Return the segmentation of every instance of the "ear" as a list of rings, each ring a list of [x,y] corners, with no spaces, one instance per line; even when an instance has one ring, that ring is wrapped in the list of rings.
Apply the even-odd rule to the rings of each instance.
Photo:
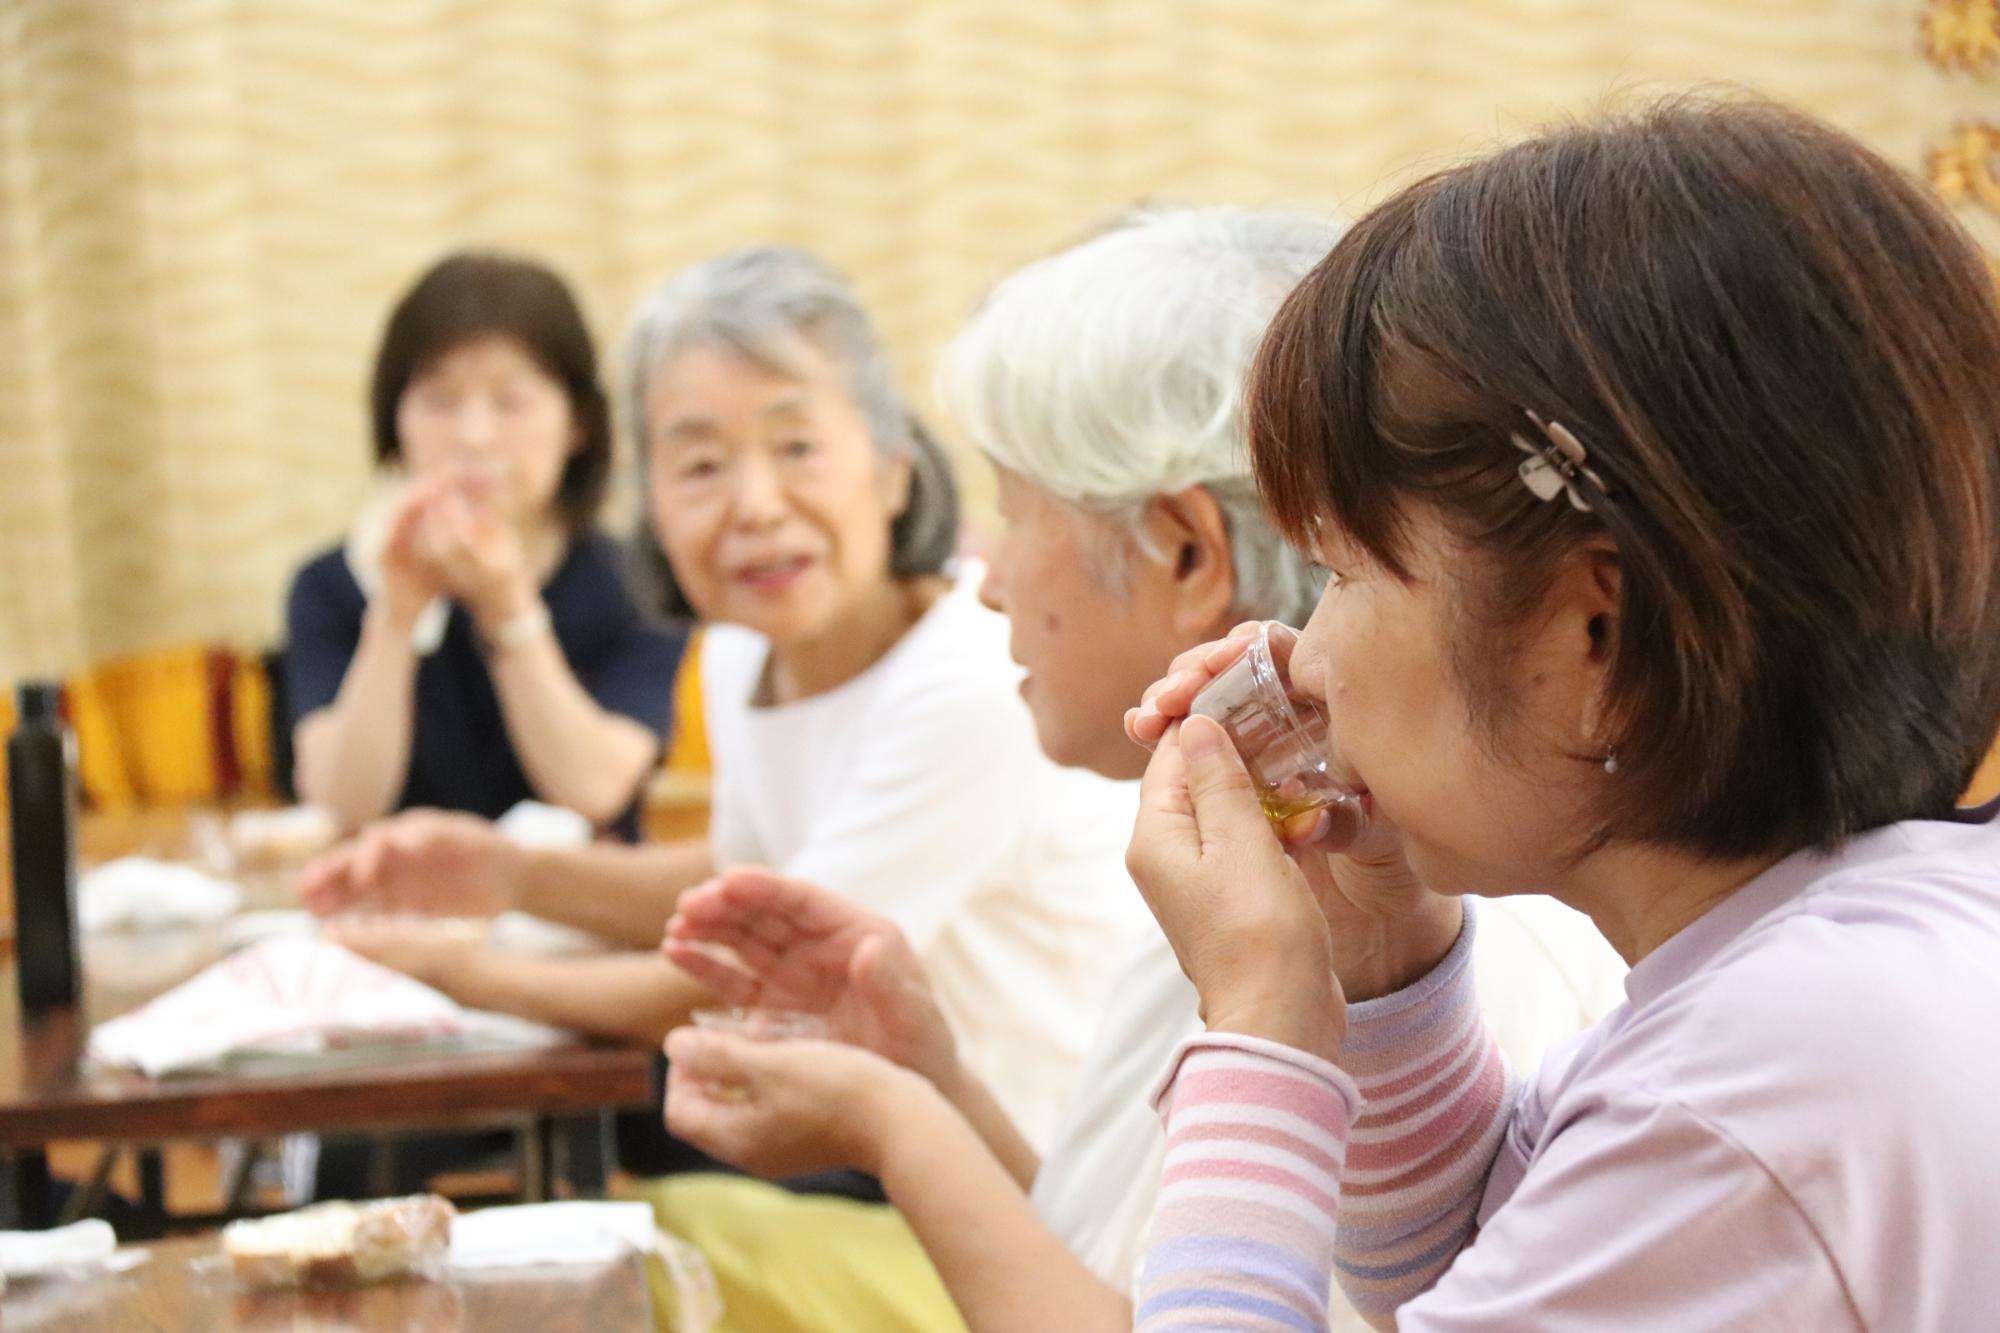
[[[884,461],[878,472],[879,492],[892,522],[902,517],[908,509],[913,491],[914,465],[909,457],[898,457]]]
[[[1177,635],[1192,640],[1208,634],[1232,613],[1236,596],[1232,550],[1223,511],[1211,493],[1201,486],[1150,498],[1140,520],[1147,547],[1158,554],[1160,583],[1170,600],[1170,624]]]
[[[1565,558],[1548,595],[1551,664],[1574,683],[1574,698],[1581,700],[1582,710],[1576,723],[1586,753],[1607,746],[1612,738],[1606,734],[1607,692],[1620,638],[1622,607],[1622,575],[1616,547],[1606,538],[1595,538]]]

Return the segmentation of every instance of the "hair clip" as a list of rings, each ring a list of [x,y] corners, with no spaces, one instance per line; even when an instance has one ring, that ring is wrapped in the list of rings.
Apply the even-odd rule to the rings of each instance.
[[[1530,456],[1519,464],[1518,475],[1527,488],[1541,501],[1549,502],[1565,491],[1571,505],[1580,512],[1591,512],[1592,506],[1579,487],[1579,480],[1586,481],[1599,492],[1608,494],[1609,488],[1598,474],[1586,465],[1587,452],[1576,436],[1559,422],[1546,422],[1534,412],[1527,410],[1526,414],[1545,438],[1543,444],[1532,443],[1519,432],[1509,436],[1516,448]]]

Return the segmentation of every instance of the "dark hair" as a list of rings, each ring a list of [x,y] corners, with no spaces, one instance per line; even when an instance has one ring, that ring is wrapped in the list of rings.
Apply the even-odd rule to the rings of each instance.
[[[610,414],[591,337],[573,293],[558,275],[540,263],[498,254],[463,252],[448,256],[429,269],[401,299],[388,319],[374,367],[370,398],[377,461],[399,460],[402,451],[396,424],[398,404],[409,384],[450,352],[472,340],[495,335],[508,337],[566,391],[581,437],[560,478],[554,504],[573,533],[590,528],[604,499],[612,458]]]
[[[1681,99],[1605,124],[1565,127],[1411,186],[1357,224],[1279,311],[1254,369],[1249,422],[1257,477],[1276,521],[1297,541],[1325,520],[1389,572],[1405,579],[1411,510],[1428,506],[1473,556],[1455,578],[1454,668],[1490,741],[1499,736],[1515,641],[1563,559],[1591,540],[1615,545],[1622,601],[1606,704],[1616,757],[1579,846],[1626,838],[1727,858],[1831,847],[1873,826],[1948,812],[2000,728],[2000,321],[1990,277],[1975,248],[1929,195],[1861,145],[1805,116],[1767,104]],[[1603,488],[1581,481],[1591,512],[1536,500],[1517,477],[1528,410],[1564,425],[1582,441]]]
[[[893,578],[911,578],[941,573],[955,554],[959,529],[959,500],[953,471],[946,453],[914,415],[908,417],[911,475],[908,503],[891,525],[890,574]],[[637,597],[651,613],[672,621],[698,618],[680,586],[654,525],[642,485],[642,512],[632,544],[629,573]],[[646,462],[640,461],[642,480]]]

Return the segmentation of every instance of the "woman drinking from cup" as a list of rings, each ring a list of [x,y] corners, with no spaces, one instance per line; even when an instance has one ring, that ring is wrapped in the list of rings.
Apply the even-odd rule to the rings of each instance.
[[[1989,1238],[2000,1228],[2000,1157],[1990,1145],[2000,1072],[1985,1058],[2000,995],[2000,837],[1995,811],[1953,808],[2000,723],[2000,317],[1984,262],[1931,198],[1868,151],[1810,119],[1771,106],[1680,102],[1628,120],[1562,129],[1412,186],[1356,225],[1278,313],[1253,375],[1250,437],[1260,488],[1284,530],[1334,572],[1289,661],[1291,690],[1329,720],[1328,774],[1348,798],[1273,831],[1227,732],[1188,706],[1241,642],[1186,654],[1129,721],[1134,738],[1155,746],[1129,862],[1202,998],[1206,1030],[1177,1052],[1158,1098],[1170,1139],[1138,1316],[1140,1328],[1320,1328],[1331,1274],[1383,1328],[1958,1330],[1988,1325],[2000,1301]],[[1577,906],[1632,964],[1625,1005],[1521,1082],[1485,1030],[1467,962],[1482,913],[1469,900],[1537,891]]]

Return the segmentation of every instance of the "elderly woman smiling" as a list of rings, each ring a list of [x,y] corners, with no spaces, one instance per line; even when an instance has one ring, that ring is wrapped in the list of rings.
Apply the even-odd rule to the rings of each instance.
[[[1141,1328],[1300,1329],[1322,1326],[1329,1273],[1384,1327],[1416,1330],[1956,1330],[1991,1326],[2000,1307],[2000,1157],[1992,1143],[2000,1070],[1989,1056],[2000,999],[2000,833],[1994,811],[1953,808],[2000,723],[2000,316],[1983,260],[1927,194],[1855,142],[1772,106],[1679,103],[1624,121],[1561,129],[1415,185],[1360,222],[1276,318],[1253,379],[1251,436],[1259,481],[1279,521],[1336,572],[1291,660],[1295,688],[1328,705],[1336,771],[1375,821],[1331,866],[1302,826],[1291,859],[1262,816],[1225,734],[1185,709],[1230,648],[1192,653],[1132,718],[1134,737],[1157,745],[1129,861],[1202,997],[1208,1031],[1180,1052],[1161,1098],[1171,1145],[1139,1314]],[[1632,963],[1627,1004],[1520,1084],[1484,1030],[1465,960],[1495,898],[1541,889],[1581,909]]]
[[[932,1000],[925,969],[891,921],[803,881],[744,871],[686,896],[667,953],[737,1001],[824,1010],[848,1045],[807,1042],[762,1045],[691,1029],[673,1035],[668,1117],[676,1132],[765,1175],[850,1163],[876,1171],[908,1224],[816,1200],[781,1200],[742,1180],[672,1181],[654,1194],[666,1224],[701,1244],[718,1266],[735,1329],[867,1328],[882,1333],[970,1326],[1021,1333],[1129,1328],[1131,1269],[1153,1201],[1163,1141],[1145,1095],[1172,1045],[1197,1026],[1194,998],[1166,940],[1155,935],[1123,965],[1047,1155],[1038,1154],[959,1059],[960,1035]],[[1339,234],[1333,222],[1309,215],[1213,208],[1146,213],[1004,280],[943,355],[939,397],[997,466],[1005,531],[994,544],[983,596],[1006,614],[1043,750],[1054,759],[1113,777],[1137,777],[1147,756],[1122,733],[1124,707],[1173,656],[1250,614],[1297,621],[1315,600],[1321,577],[1263,518],[1243,453],[1243,376],[1271,312]],[[1609,1008],[1622,967],[1580,916],[1551,902],[1523,900],[1495,913],[1479,954],[1509,1049],[1527,1059]],[[751,973],[716,964],[715,944],[732,945]],[[1131,891],[1115,869],[1105,887]]]

